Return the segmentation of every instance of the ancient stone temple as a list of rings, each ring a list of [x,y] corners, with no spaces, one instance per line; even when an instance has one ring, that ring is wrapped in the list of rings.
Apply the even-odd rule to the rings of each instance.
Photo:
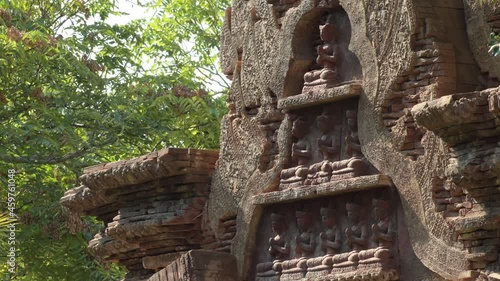
[[[105,224],[90,243],[89,250],[101,260],[122,263],[130,271],[125,280],[175,281],[182,280],[262,281],[307,280],[500,280],[500,59],[488,55],[489,33],[500,31],[500,6],[489,1],[457,0],[235,0],[226,12],[221,51],[222,70],[233,81],[228,98],[229,113],[222,119],[221,151],[166,149],[135,159],[89,167],[81,178],[82,185],[67,192],[61,201],[63,205],[76,212],[95,216]]]

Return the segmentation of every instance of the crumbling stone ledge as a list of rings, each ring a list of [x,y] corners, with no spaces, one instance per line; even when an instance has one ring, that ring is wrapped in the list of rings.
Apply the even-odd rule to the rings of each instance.
[[[203,248],[202,214],[210,189],[211,175],[218,157],[218,151],[193,149],[176,149],[168,148],[133,159],[92,166],[84,169],[84,174],[80,177],[82,185],[66,192],[60,203],[77,214],[96,216],[98,220],[103,221],[104,227],[89,243],[89,251],[101,261],[117,262],[125,266],[129,271],[124,281],[144,281],[162,269],[182,254],[190,250]]]
[[[325,88],[318,91],[313,94],[305,93],[284,98],[278,101],[278,109],[286,109],[290,110],[322,104],[351,98],[358,97],[362,89],[361,84],[353,82],[348,84],[343,85],[331,88]]]
[[[393,184],[389,176],[383,175],[370,175],[368,176],[363,176],[325,183],[314,186],[309,186],[302,188],[291,189],[260,194],[253,197],[254,204],[259,205],[266,205],[278,203],[292,202],[297,201],[322,197],[350,192],[372,189],[382,187],[392,187]]]

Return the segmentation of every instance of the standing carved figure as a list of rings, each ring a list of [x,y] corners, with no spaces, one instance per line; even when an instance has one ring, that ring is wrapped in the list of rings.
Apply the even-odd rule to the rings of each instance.
[[[325,84],[327,87],[331,87],[337,84],[337,65],[339,61],[339,47],[336,36],[336,27],[333,22],[333,15],[329,15],[324,25],[320,25],[320,36],[323,43],[317,47],[317,57],[316,61],[319,66],[323,68],[314,70],[305,73],[304,78],[304,86],[313,86]]]

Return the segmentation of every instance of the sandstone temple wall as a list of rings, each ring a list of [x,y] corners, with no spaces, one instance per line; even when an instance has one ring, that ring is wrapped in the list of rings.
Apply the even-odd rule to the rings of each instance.
[[[500,280],[500,87],[500,63],[486,51],[488,33],[500,30],[500,6],[487,1],[457,0],[234,0],[225,15],[220,54],[222,71],[233,81],[228,96],[229,113],[222,120],[220,152],[168,149],[127,162],[112,163],[87,169],[82,177],[82,186],[67,192],[61,203],[74,211],[96,216],[105,223],[105,229],[92,240],[89,249],[102,260],[124,263],[131,272],[126,280],[219,280],[224,276],[229,280]],[[171,218],[169,206],[181,211]]]

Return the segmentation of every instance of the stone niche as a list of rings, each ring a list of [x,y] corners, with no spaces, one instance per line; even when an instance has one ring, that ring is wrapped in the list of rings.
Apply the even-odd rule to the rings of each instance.
[[[303,16],[296,27],[292,44],[294,59],[291,63],[285,82],[284,95],[285,97],[303,94],[318,95],[331,95],[330,89],[336,86],[357,83],[362,80],[362,73],[360,63],[355,54],[349,50],[352,29],[348,15],[342,7],[337,5],[329,5],[327,6],[319,6]]]

